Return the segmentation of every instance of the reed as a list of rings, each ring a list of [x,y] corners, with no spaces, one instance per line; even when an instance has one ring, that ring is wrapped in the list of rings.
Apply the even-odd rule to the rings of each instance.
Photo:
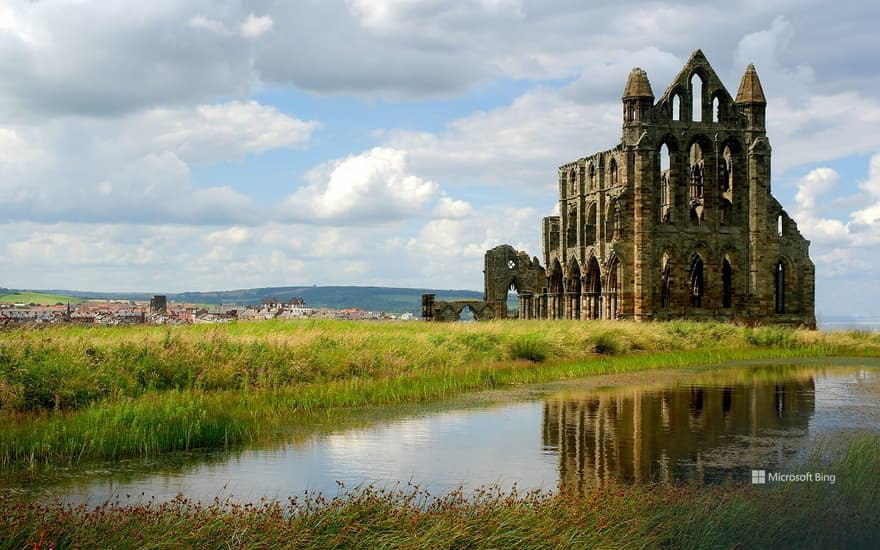
[[[874,436],[856,439],[842,454],[827,461],[815,457],[804,468],[817,468],[837,474],[838,483],[791,484],[779,486],[688,486],[612,484],[587,490],[563,486],[552,492],[526,492],[487,487],[469,493],[459,490],[438,497],[412,485],[384,488],[341,489],[337,496],[309,494],[282,502],[267,500],[246,504],[223,499],[204,504],[179,497],[167,503],[112,501],[92,509],[53,503],[27,502],[0,495],[0,548],[124,547],[143,546],[235,548],[609,548],[654,547],[693,548],[873,548],[880,543],[880,440]]]
[[[351,407],[395,404],[440,399],[474,390],[636,370],[717,363],[724,360],[880,354],[880,335],[850,332],[822,333],[771,327],[753,329],[717,323],[507,322],[457,324],[321,322],[253,322],[211,326],[17,329],[0,332],[0,464],[11,466],[152,455],[168,451],[234,445],[262,440],[296,424],[312,422],[316,413],[331,419]]]

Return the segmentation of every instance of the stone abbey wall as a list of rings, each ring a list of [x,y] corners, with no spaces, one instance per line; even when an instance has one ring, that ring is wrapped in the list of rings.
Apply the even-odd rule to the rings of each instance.
[[[543,264],[506,245],[486,252],[486,302],[498,318],[507,315],[501,294],[513,287],[520,296],[519,318],[588,319],[630,319],[709,318],[756,323],[782,323],[814,327],[814,266],[808,255],[809,243],[771,193],[771,148],[766,133],[766,100],[754,66],[747,67],[735,98],[731,96],[701,51],[697,50],[656,102],[645,70],[632,69],[623,94],[623,137],[617,146],[562,165],[558,173],[559,215],[544,218],[542,230]]]

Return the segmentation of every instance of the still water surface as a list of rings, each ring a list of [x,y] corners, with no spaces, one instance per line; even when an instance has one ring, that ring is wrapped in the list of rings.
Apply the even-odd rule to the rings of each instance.
[[[447,408],[406,409],[402,416],[371,422],[365,427],[339,427],[269,447],[234,452],[202,454],[157,465],[138,462],[40,474],[4,483],[5,489],[42,499],[59,497],[71,502],[96,504],[119,495],[135,502],[153,497],[165,501],[180,493],[195,500],[212,501],[216,496],[252,501],[265,497],[283,500],[310,490],[336,495],[341,481],[347,489],[372,483],[387,487],[414,482],[436,494],[463,486],[468,489],[491,483],[508,487],[553,489],[562,481],[592,487],[611,479],[633,482],[704,483],[747,482],[751,468],[784,471],[803,461],[820,444],[831,453],[860,433],[880,434],[880,360],[827,360],[790,364],[756,364],[599,377],[483,395]]]

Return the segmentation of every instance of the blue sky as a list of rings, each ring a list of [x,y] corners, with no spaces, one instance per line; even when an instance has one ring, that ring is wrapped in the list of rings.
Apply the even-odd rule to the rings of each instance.
[[[0,287],[169,292],[303,284],[357,284],[480,289],[483,251],[505,242],[540,256],[540,217],[554,213],[556,167],[586,154],[613,147],[620,138],[620,95],[630,69],[644,67],[658,97],[695,48],[701,48],[732,94],[748,62],[756,65],[768,99],[768,133],[773,149],[773,190],[808,239],[817,269],[817,314],[874,314],[880,305],[880,71],[873,52],[880,51],[880,8],[865,2],[836,2],[832,18],[822,1],[745,1],[732,8],[729,2],[594,2],[510,0],[181,1],[125,2],[54,1],[20,2],[0,1],[0,263]]]

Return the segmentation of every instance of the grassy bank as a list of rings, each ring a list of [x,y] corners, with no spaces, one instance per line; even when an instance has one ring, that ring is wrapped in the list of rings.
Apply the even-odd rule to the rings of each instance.
[[[866,548],[880,545],[880,441],[875,437],[857,440],[841,455],[829,463],[810,462],[802,470],[836,474],[836,483],[798,483],[758,486],[691,487],[611,485],[599,490],[582,491],[565,487],[551,493],[516,494],[486,488],[468,496],[458,492],[435,499],[413,487],[398,491],[367,489],[331,498],[311,496],[282,503],[271,501],[243,505],[221,500],[205,506],[181,498],[165,504],[108,503],[94,510],[51,504],[25,503],[0,497],[0,505],[6,512],[0,520],[0,548],[175,546],[209,548],[265,548],[288,547],[348,548],[609,548],[650,547],[693,548]]]
[[[211,326],[98,328],[56,327],[0,331],[0,463],[13,466],[129,456],[148,456],[167,451],[220,446],[260,440],[293,423],[341,414],[349,407],[433,400],[479,389],[578,377],[595,374],[714,363],[722,360],[840,355],[880,355],[880,335],[855,332],[820,333],[772,327],[754,329],[723,324],[678,322],[647,324],[619,322],[511,322],[456,324],[397,323],[351,323],[330,321],[243,323]]]

